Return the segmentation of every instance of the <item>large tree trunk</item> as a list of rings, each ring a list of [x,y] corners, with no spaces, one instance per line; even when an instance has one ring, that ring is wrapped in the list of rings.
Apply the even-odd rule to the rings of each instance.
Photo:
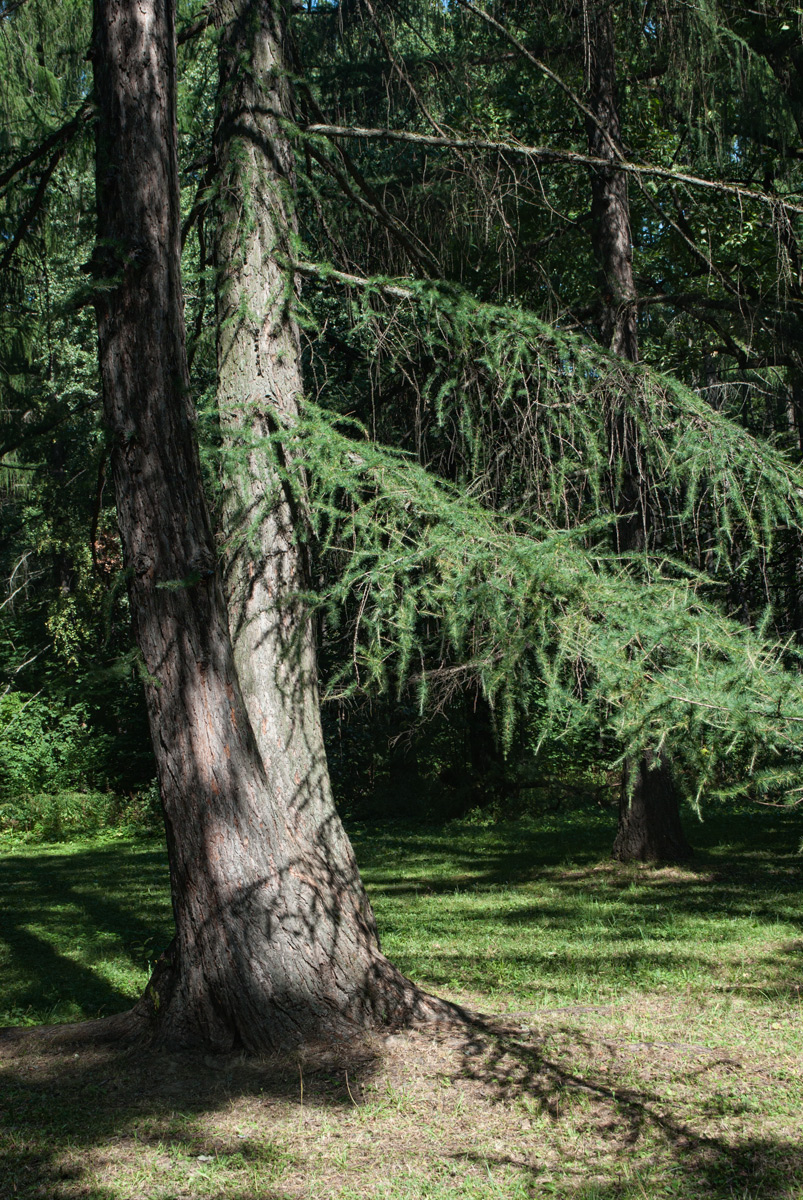
[[[632,240],[626,174],[615,169],[595,168],[591,171],[592,209],[592,234],[600,275],[601,313],[601,337],[613,352],[633,362],[638,362],[637,294],[632,270]],[[618,830],[612,852],[622,861],[682,860],[689,857],[691,849],[682,830],[677,794],[666,755],[659,761],[649,751],[630,770],[623,783]],[[596,120],[587,120],[589,153],[613,162],[622,142],[616,90],[615,40],[612,5],[608,5],[590,14],[588,26],[590,74],[589,107]],[[617,548],[624,552],[644,549],[649,526],[648,504],[640,486],[637,433],[632,423],[612,396],[610,422],[613,453],[624,463],[621,486],[614,502],[621,515],[616,526]]]
[[[289,82],[283,52],[285,33],[280,0],[222,0],[218,9],[221,26],[215,151],[219,185],[216,220],[218,403],[227,456],[223,482],[224,585],[238,677],[260,751],[276,792],[299,836],[313,843],[324,842],[329,867],[347,881],[357,874],[352,851],[333,802],[321,728],[313,627],[298,595],[309,588],[304,557],[295,537],[298,515],[289,490],[282,487],[270,435],[297,418],[302,391],[299,329],[292,313],[293,281],[280,261],[291,257],[294,185],[292,149],[274,114],[290,112]],[[365,900],[364,919],[373,928],[373,917]]]
[[[148,710],[165,816],[176,935],[140,1003],[157,1041],[171,1045],[202,1044],[218,1049],[272,1050],[308,1040],[342,1036],[378,1021],[403,1019],[428,1002],[380,955],[358,874],[329,859],[326,829],[314,841],[306,836],[273,780],[273,767],[266,776],[239,686],[202,484],[187,373],[179,257],[179,201],[175,117],[175,38],[173,0],[95,0],[94,71],[98,107],[96,301],[105,418],[113,438],[112,465],[136,639],[144,661]]]

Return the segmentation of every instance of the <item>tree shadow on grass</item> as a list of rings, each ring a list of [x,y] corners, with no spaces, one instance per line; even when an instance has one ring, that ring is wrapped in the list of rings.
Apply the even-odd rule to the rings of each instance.
[[[28,1200],[114,1200],[147,1192],[103,1178],[104,1150],[129,1146],[131,1156],[163,1146],[164,1184],[148,1183],[148,1195],[171,1198],[206,1193],[239,1200],[299,1195],[285,1176],[304,1168],[273,1135],[276,1113],[301,1109],[301,1083],[306,1106],[342,1113],[360,1100],[359,1086],[382,1066],[362,1048],[341,1046],[330,1063],[246,1063],[233,1058],[209,1060],[132,1053],[112,1044],[87,1045],[0,1034],[0,1132],[3,1138],[0,1194]],[[558,1194],[569,1200],[606,1200],[664,1194],[684,1200],[790,1200],[803,1186],[803,1148],[780,1119],[771,1129],[750,1106],[750,1093],[709,1084],[740,1070],[726,1055],[695,1047],[643,1050],[646,1068],[634,1079],[632,1045],[625,1048],[566,1029],[562,1054],[555,1053],[556,1019],[548,1036],[479,1022],[468,1034],[457,1034],[455,1073],[491,1104],[507,1105],[517,1120],[524,1102],[544,1117],[557,1153],[580,1154],[585,1142],[600,1147],[596,1160],[563,1177]],[[414,851],[423,867],[439,854],[448,865],[432,880],[444,891],[453,890],[460,871],[488,898],[478,919],[511,924],[547,920],[568,930],[576,917],[572,895],[616,896],[627,905],[628,917],[606,940],[601,950],[616,966],[617,940],[637,927],[657,931],[667,914],[799,917],[799,863],[789,852],[791,822],[764,827],[754,819],[704,826],[709,840],[693,870],[648,872],[649,887],[636,869],[600,867],[590,849],[571,857],[568,824],[550,832],[496,831],[489,837],[397,828],[362,838],[362,858],[374,875],[395,882],[386,851],[408,864]],[[131,997],[93,968],[94,942],[82,960],[62,952],[76,931],[116,940],[122,958],[136,968],[171,935],[163,849],[117,844],[72,853],[10,856],[2,864],[8,895],[1,936],[22,962],[15,999],[35,1008],[57,994],[74,996],[86,1013],[127,1009]],[[557,888],[548,906],[494,910],[494,892],[512,881],[547,875]],[[458,1158],[521,1171],[534,1197],[544,1193],[545,1168],[516,1149],[476,1154],[468,1138]],[[768,984],[791,993],[800,985],[803,943],[792,938],[765,962]],[[209,1118],[245,1096],[256,1106],[255,1131],[244,1137],[225,1129],[209,1133]],[[202,1175],[220,1161],[232,1164],[224,1190]],[[766,1096],[786,1089],[780,1076],[747,1081]],[[571,955],[574,966],[592,973],[598,960],[581,961],[578,947]],[[669,937],[660,952],[676,968],[678,954]],[[180,1163],[185,1183],[171,1187],[173,1163]],[[249,1170],[261,1172],[259,1190],[246,1180]],[[571,1116],[572,1104],[586,1112],[582,1119]],[[696,1071],[702,1090],[693,1102]]]
[[[124,1011],[136,996],[136,983],[173,934],[164,849],[159,845],[118,843],[67,852],[46,851],[4,856],[0,862],[0,950],[4,959],[4,979],[0,1012],[4,1009],[6,1021],[41,1022],[56,1014],[93,1017]]]
[[[353,1108],[361,1079],[370,1078],[378,1060],[371,1046],[342,1046],[281,1059],[250,1060],[238,1055],[219,1056],[157,1053],[120,1036],[119,1017],[101,1021],[39,1030],[1,1030],[0,1039],[0,1195],[28,1200],[63,1200],[76,1195],[94,1200],[115,1200],[132,1195],[184,1196],[209,1193],[210,1174],[220,1169],[225,1200],[263,1200],[285,1196],[279,1177],[295,1165],[295,1158],[274,1135],[274,1113],[293,1109],[300,1114],[322,1105],[334,1111]],[[226,1118],[233,1102],[250,1097],[250,1129],[246,1134],[232,1129]],[[104,1166],[110,1163],[123,1180],[104,1181]],[[258,1192],[247,1180],[257,1170],[262,1178]],[[210,1119],[220,1118],[220,1126],[213,1129]]]
[[[627,1060],[634,1047],[598,1040],[557,1023],[549,1034],[513,1029],[501,1018],[479,1023],[462,1050],[461,1075],[484,1087],[490,1100],[547,1117],[553,1134],[539,1134],[534,1155],[518,1146],[508,1153],[466,1153],[465,1160],[518,1169],[529,1179],[533,1195],[559,1195],[567,1200],[612,1200],[625,1197],[670,1196],[683,1200],[792,1200],[803,1193],[803,1145],[796,1135],[795,1119],[771,1127],[770,1113],[775,1097],[787,1089],[782,1069],[774,1079],[765,1067],[745,1062],[727,1052],[694,1045],[668,1044],[641,1047],[641,1078],[634,1079]],[[554,1191],[555,1168],[542,1164],[540,1151],[549,1142],[578,1158]],[[768,1111],[757,1114],[756,1087],[764,1094]],[[740,1089],[725,1086],[738,1077]]]
[[[362,872],[386,895],[449,894],[458,886],[480,891],[519,884],[548,875],[561,882],[584,881],[602,886],[609,876],[612,887],[630,888],[648,868],[615,864],[609,857],[616,826],[615,817],[605,810],[584,810],[480,828],[458,822],[438,827],[416,826],[399,822],[359,826],[350,831]],[[763,810],[747,807],[712,810],[701,823],[692,812],[685,816],[695,848],[694,860],[680,868],[665,868],[664,877],[678,900],[685,896],[689,911],[710,911],[711,882],[721,884],[712,896],[717,909],[729,908],[734,899],[756,915],[767,915],[779,889],[788,891],[798,886],[803,876],[803,861],[798,853],[803,835],[803,812],[799,809],[777,810],[768,818]]]
[[[761,987],[796,1000],[801,982],[803,860],[797,852],[803,825],[800,811],[764,811],[755,809],[713,812],[695,831],[696,860],[683,868],[625,865],[600,857],[606,815],[575,813],[550,818],[543,828],[533,823],[477,829],[458,825],[441,830],[400,826],[358,831],[358,857],[380,913],[386,912],[391,928],[405,928],[405,906],[414,897],[422,920],[427,897],[433,897],[426,924],[432,938],[449,937],[450,905],[459,910],[459,922],[478,931],[475,941],[500,940],[509,977],[538,979],[541,987],[567,973],[616,992],[620,985],[676,984],[681,977],[709,980],[713,968],[724,989],[739,990],[732,963],[717,964],[717,944],[742,940],[751,961],[743,986],[749,990]],[[475,990],[489,973],[488,962],[478,963],[475,973],[460,949],[421,955],[430,986],[460,986]],[[433,912],[440,896],[445,900],[440,917]],[[518,929],[526,936],[517,944]]]
[[[803,1186],[803,1147],[792,1131],[757,1119],[748,1131],[749,1098],[756,1081],[749,1068],[726,1053],[693,1046],[667,1047],[634,1079],[616,1045],[584,1034],[557,1019],[534,1030],[479,1018],[467,1027],[408,1039],[406,1066],[430,1077],[423,1094],[431,1108],[419,1118],[436,1137],[422,1174],[433,1181],[433,1195],[449,1195],[434,1183],[446,1158],[478,1180],[487,1171],[489,1195],[507,1196],[504,1180],[514,1176],[509,1196],[540,1196],[558,1195],[568,1200],[617,1200],[656,1195],[685,1200],[792,1200]],[[314,1133],[287,1141],[288,1120],[302,1130],[305,1114],[323,1109],[348,1132],[347,1118],[364,1102],[370,1082],[383,1072],[382,1045],[348,1045],[281,1060],[248,1061],[238,1057],[176,1056],[123,1047],[98,1036],[110,1020],[85,1037],[79,1028],[0,1034],[0,1102],[1,1194],[25,1200],[119,1200],[131,1196],[176,1200],[201,1194],[234,1200],[283,1200],[305,1194],[310,1156],[318,1152]],[[340,1180],[350,1195],[387,1196],[388,1155],[383,1142],[387,1127],[366,1108],[373,1148],[367,1161],[364,1142],[349,1161],[349,1140],[340,1141],[349,1167]],[[470,1088],[468,1124],[438,1109],[437,1070],[447,1067],[456,1090]],[[722,1081],[744,1070],[744,1106],[736,1094],[717,1108],[709,1103]],[[543,1123],[528,1135],[521,1134],[524,1113],[540,1115]],[[479,1148],[485,1137],[482,1117],[488,1113],[494,1147]],[[505,1109],[505,1135],[500,1143],[499,1109]],[[483,1195],[460,1185],[454,1195]],[[781,1080],[763,1079],[764,1090],[779,1086]],[[446,1043],[454,1050],[447,1063],[440,1048]],[[438,1148],[439,1120],[445,1145]],[[678,1097],[679,1080],[688,1090]]]
[[[412,827],[396,823],[356,829],[356,852],[376,898],[405,902],[407,895],[452,895],[457,888],[472,892],[472,907],[460,920],[514,933],[518,926],[564,932],[571,943],[551,958],[510,950],[505,959],[524,974],[530,969],[546,982],[566,969],[566,955],[571,955],[573,975],[638,979],[653,970],[688,971],[707,969],[681,924],[674,931],[667,919],[733,917],[799,926],[803,861],[796,855],[801,823],[799,813],[749,811],[715,813],[697,828],[698,860],[692,868],[645,871],[599,860],[611,814],[566,813],[543,822],[478,829],[466,826]],[[165,853],[160,843],[118,843],[54,853],[52,849],[5,856],[0,862],[0,951],[6,960],[0,1009],[9,1023],[107,1015],[129,1008],[152,963],[173,935]],[[766,984],[797,997],[802,958],[793,933],[766,955]],[[578,907],[589,898],[617,906],[610,928],[593,930],[594,953],[576,942]],[[430,986],[445,986],[470,970],[470,962],[434,955],[426,973]],[[496,892],[530,881],[551,884],[551,897],[500,907]],[[440,919],[431,911],[426,918],[430,938],[448,932],[448,912]]]

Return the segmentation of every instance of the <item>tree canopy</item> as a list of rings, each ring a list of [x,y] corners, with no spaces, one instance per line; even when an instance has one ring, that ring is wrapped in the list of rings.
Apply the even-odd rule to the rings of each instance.
[[[249,457],[271,482],[249,512],[242,544],[253,548],[280,489],[309,569],[289,600],[318,612],[325,690],[341,697],[375,689],[444,710],[468,689],[488,700],[500,744],[590,746],[610,764],[633,762],[646,751],[671,758],[679,790],[697,802],[739,791],[795,798],[803,712],[800,689],[803,373],[801,367],[801,16],[791,5],[765,0],[748,11],[725,0],[596,5],[357,0],[287,5],[267,6],[286,33],[283,62],[273,65],[267,148],[286,164],[262,195],[257,180],[244,189],[234,242],[220,241],[237,173],[221,161],[219,58],[228,18],[220,6],[186,3],[178,6],[178,139],[188,358],[205,483],[226,561],[226,499]],[[46,725],[78,713],[76,739],[106,738],[104,756],[82,751],[83,781],[121,783],[108,764],[116,759],[139,784],[150,776],[139,690],[147,671],[129,636],[129,576],[120,549],[98,377],[92,306],[110,282],[95,253],[94,133],[98,109],[87,61],[93,13],[83,0],[52,6],[32,0],[0,8],[4,126],[0,148],[2,251],[0,326],[4,504],[2,644],[6,738],[47,698]],[[297,323],[301,402],[255,415],[242,395],[235,432],[219,400],[221,345],[238,324],[266,319],[246,295],[225,313],[221,280],[259,223],[273,188],[278,224],[260,252],[273,263],[271,306]],[[612,295],[594,211],[594,188],[604,176],[616,182],[629,226],[630,293]],[[616,128],[594,89],[602,22],[609,19]],[[615,351],[609,329],[627,307],[638,334],[638,363]],[[616,536],[626,518],[643,530],[638,545]]]

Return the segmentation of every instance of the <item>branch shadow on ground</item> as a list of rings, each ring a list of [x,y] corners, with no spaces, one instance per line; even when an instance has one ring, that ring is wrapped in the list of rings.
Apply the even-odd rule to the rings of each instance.
[[[38,1030],[0,1030],[0,1131],[2,1196],[58,1200],[78,1195],[96,1200],[118,1200],[131,1191],[101,1181],[104,1152],[114,1146],[125,1167],[125,1144],[140,1162],[146,1149],[159,1151],[157,1170],[173,1161],[204,1175],[210,1162],[223,1167],[234,1165],[234,1178],[222,1193],[229,1200],[276,1200],[284,1195],[277,1179],[294,1161],[274,1132],[276,1112],[299,1114],[322,1105],[335,1112],[353,1108],[363,1082],[375,1071],[379,1059],[371,1046],[342,1046],[282,1059],[256,1061],[237,1055],[218,1056],[156,1053],[119,1037],[115,1017],[102,1021]],[[225,1117],[234,1101],[250,1098],[258,1118],[245,1136],[228,1128],[212,1131],[207,1118]],[[237,1176],[251,1168],[276,1179],[277,1191],[237,1186]]]
[[[0,880],[0,952],[3,962],[3,988],[0,1011],[5,1010],[5,1020],[26,1023],[62,1017],[99,1017],[126,1010],[136,996],[136,980],[146,975],[149,961],[153,961],[173,936],[165,854],[161,845],[116,843],[69,852],[45,852],[3,856]]]
[[[658,1058],[645,1063],[644,1078],[634,1081],[624,1061],[635,1047],[592,1038],[557,1022],[546,1034],[512,1026],[502,1018],[479,1022],[460,1050],[460,1075],[483,1088],[489,1101],[513,1107],[520,1114],[537,1112],[552,1133],[538,1133],[531,1154],[514,1141],[514,1149],[500,1153],[470,1151],[460,1157],[483,1164],[519,1169],[536,1195],[555,1178],[549,1154],[576,1154],[574,1169],[567,1171],[557,1193],[548,1186],[545,1194],[558,1194],[568,1200],[613,1200],[620,1197],[671,1196],[681,1200],[793,1200],[803,1187],[803,1148],[793,1123],[776,1136],[760,1125],[752,1092],[761,1069],[753,1070],[728,1053],[701,1046],[673,1044],[640,1047],[645,1061],[653,1049]],[[724,1103],[718,1085],[740,1075],[741,1096],[731,1088]],[[761,1079],[766,1093],[785,1088],[782,1071],[777,1080]],[[684,1099],[678,1098],[677,1080],[685,1080],[690,1087]],[[744,1118],[741,1132],[734,1132],[733,1119]]]
[[[506,965],[521,979],[530,971],[543,988],[571,974],[617,991],[622,986],[675,985],[681,976],[710,980],[713,968],[721,991],[757,990],[797,1002],[803,983],[803,927],[800,901],[803,863],[798,851],[803,825],[801,810],[764,811],[745,808],[713,811],[694,828],[695,860],[681,868],[620,864],[605,856],[610,815],[567,813],[545,821],[475,830],[459,826],[428,830],[401,825],[356,831],[355,848],[373,899],[387,924],[407,928],[406,906],[413,901],[420,921],[428,896],[433,902],[427,926],[433,940],[448,939],[452,905],[465,928],[476,927],[476,939],[500,937]],[[473,991],[489,973],[486,961],[474,973],[460,944],[429,954],[422,950],[428,987],[460,986]],[[728,939],[737,919],[740,932],[753,939],[749,976],[740,983],[726,963],[716,964],[718,939]],[[777,941],[766,937],[760,926],[777,929]],[[499,990],[506,987],[500,972]]]
[[[363,1105],[374,1125],[374,1160],[366,1162],[363,1146],[349,1184],[361,1182],[360,1194],[397,1197],[377,1183],[387,1172],[386,1123],[370,1114],[370,1083],[384,1071],[382,1044],[342,1046],[293,1058],[257,1061],[236,1057],[156,1055],[100,1037],[101,1021],[90,1038],[64,1027],[46,1032],[17,1031],[0,1034],[2,1169],[4,1193],[25,1200],[120,1199],[131,1194],[130,1185],[103,1176],[102,1166],[111,1146],[118,1156],[152,1154],[153,1170],[166,1172],[157,1179],[141,1177],[139,1196],[212,1194],[231,1200],[278,1200],[297,1195],[313,1143],[285,1141],[289,1121],[303,1123],[305,1114],[325,1109],[335,1121]],[[738,1066],[727,1054],[700,1047],[680,1047],[675,1058],[641,1080],[625,1079],[617,1049],[556,1020],[536,1030],[492,1019],[408,1040],[416,1068],[430,1071],[432,1111],[419,1117],[431,1126],[439,1121],[433,1094],[437,1075],[427,1047],[449,1043],[453,1085],[470,1089],[473,1125],[455,1140],[453,1117],[442,1114],[444,1147],[435,1145],[423,1165],[437,1177],[438,1161],[451,1156],[460,1171],[494,1179],[515,1175],[522,1186],[511,1187],[510,1197],[556,1194],[568,1200],[621,1200],[652,1195],[715,1200],[791,1200],[803,1185],[803,1147],[793,1133],[772,1136],[760,1128],[736,1134],[721,1131],[711,1111],[672,1098],[679,1069],[691,1081],[724,1077]],[[509,1135],[503,1147],[481,1148],[483,1111],[505,1109]],[[247,1130],[234,1130],[226,1118],[244,1098],[250,1104]],[[232,1169],[210,1194],[204,1163]],[[178,1165],[188,1190],[169,1191],[170,1171]],[[524,1112],[541,1117],[541,1124],[525,1136],[521,1129]],[[479,1196],[483,1192],[456,1186],[454,1196]],[[191,1186],[195,1177],[205,1185],[197,1193]],[[495,1196],[509,1194],[495,1182]]]
[[[563,1174],[558,1193],[568,1200],[610,1200],[656,1194],[687,1200],[788,1200],[803,1187],[803,1147],[782,1119],[771,1126],[751,1117],[751,1091],[784,1090],[783,1078],[753,1080],[728,1054],[700,1047],[626,1048],[542,1013],[540,1028],[483,1021],[448,1035],[454,1044],[450,1070],[479,1103],[506,1107],[514,1127],[525,1112],[543,1121],[525,1149],[516,1134],[504,1149],[476,1151],[470,1135],[454,1154],[468,1171],[478,1165],[518,1171],[535,1197],[557,1170],[539,1155],[539,1146],[551,1146],[553,1155],[576,1154],[583,1169]],[[301,1111],[303,1105],[342,1115],[362,1102],[361,1087],[384,1070],[381,1046],[338,1046],[325,1058],[270,1062],[157,1055],[99,1040],[71,1042],[68,1029],[45,1034],[10,1031],[0,1034],[0,1132],[4,1154],[0,1192],[27,1200],[119,1200],[128,1193],[104,1179],[98,1164],[108,1146],[160,1147],[167,1174],[174,1159],[200,1172],[206,1160],[244,1164],[219,1194],[229,1200],[282,1200],[299,1189],[282,1181],[287,1171],[304,1167],[273,1134],[278,1119]],[[55,950],[67,928],[118,940],[122,957],[142,968],[148,948],[171,936],[162,848],[120,845],[72,853],[10,856],[2,864],[9,890],[2,932],[10,953],[21,960],[16,999],[34,1004],[58,990],[77,997],[88,1012],[120,1012],[132,998],[92,968],[91,954],[81,962]],[[378,890],[397,881],[387,862],[430,861],[440,854],[448,865],[431,880],[444,892],[462,876],[485,897],[490,920],[496,888],[547,871],[560,891],[547,908],[509,910],[493,917],[499,924],[548,919],[568,927],[575,916],[570,897],[587,890],[618,892],[632,877],[598,862],[600,847],[567,851],[567,827],[550,834],[497,834],[494,839],[401,827],[358,837],[356,846]],[[710,823],[695,868],[649,875],[651,895],[661,894],[661,909],[700,915],[799,915],[799,859],[777,853],[777,837],[756,838],[756,820],[729,819],[727,826]],[[772,984],[791,993],[800,986],[803,942],[795,938],[773,954]],[[255,1108],[254,1129],[246,1135],[209,1131],[209,1119],[245,1097]],[[664,920],[639,890],[627,892],[628,929]],[[249,1184],[244,1175],[267,1164],[271,1190]],[[796,849],[792,820],[783,816],[779,832]],[[602,949],[614,955],[622,926]],[[594,1161],[581,1155],[583,1145],[598,1147]],[[633,1055],[642,1053],[645,1069],[631,1070]],[[382,1126],[377,1125],[377,1160],[382,1158]],[[726,1081],[744,1075],[745,1085],[728,1089]],[[698,1080],[697,1108],[689,1098]]]

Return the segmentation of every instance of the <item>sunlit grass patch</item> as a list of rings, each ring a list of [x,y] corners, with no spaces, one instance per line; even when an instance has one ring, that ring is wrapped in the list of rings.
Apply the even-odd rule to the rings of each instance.
[[[800,817],[742,810],[690,826],[699,854],[689,868],[624,868],[606,857],[613,825],[607,813],[566,813],[506,826],[416,827],[399,823],[356,827],[353,838],[388,953],[419,983],[500,1018],[467,1030],[394,1034],[353,1062],[209,1060],[123,1054],[108,1047],[64,1049],[31,1040],[0,1048],[0,1194],[28,1200],[259,1200],[476,1200],[483,1199],[642,1200],[644,1196],[696,1200],[802,1200],[803,1052]],[[5,1018],[18,1024],[75,1019],[125,1009],[143,986],[150,963],[171,935],[164,850],[158,841],[98,839],[81,843],[19,847],[0,859],[3,909],[0,970]]]
[[[763,826],[760,814],[742,810],[691,827],[700,849],[693,868],[624,867],[604,858],[613,830],[609,815],[572,814],[481,830],[466,826],[414,831],[403,828],[358,830],[356,843],[388,953],[411,976],[430,989],[510,1007],[610,1002],[638,992],[756,991],[757,997],[786,991],[802,981],[803,943],[800,938],[800,860],[796,853],[799,817],[782,813]]]

